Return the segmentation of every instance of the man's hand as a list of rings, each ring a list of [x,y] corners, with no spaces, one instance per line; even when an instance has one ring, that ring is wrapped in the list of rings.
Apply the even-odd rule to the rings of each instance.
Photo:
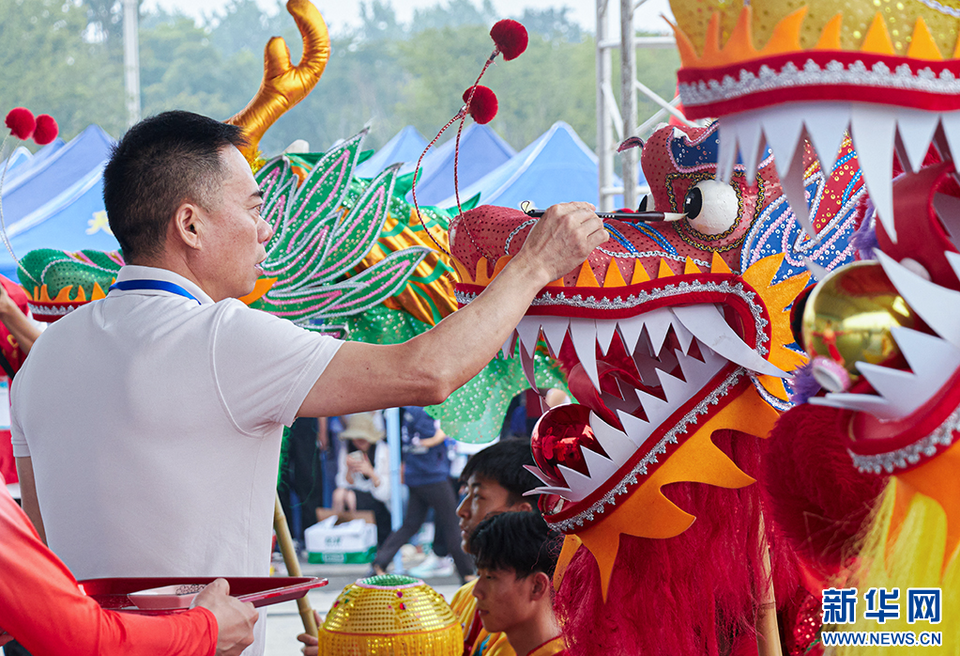
[[[204,607],[211,611],[217,620],[218,630],[216,650],[216,656],[237,656],[254,641],[253,627],[260,615],[251,603],[244,603],[229,595],[229,583],[223,579],[216,579],[202,590],[194,600],[192,607]]]
[[[543,286],[560,278],[581,265],[595,248],[609,239],[609,235],[604,228],[602,220],[598,217],[592,204],[583,202],[573,202],[551,206],[533,227],[517,257],[524,258],[537,265],[543,275]]]
[[[305,644],[301,651],[306,656],[317,656],[318,652],[318,638],[306,633],[302,633],[296,637],[301,642]],[[318,627],[322,626],[321,618],[318,611],[314,610],[315,621]]]

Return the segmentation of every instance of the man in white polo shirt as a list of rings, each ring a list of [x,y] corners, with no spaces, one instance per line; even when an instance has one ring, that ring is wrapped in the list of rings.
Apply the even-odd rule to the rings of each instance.
[[[577,267],[607,236],[591,205],[575,203],[552,207],[532,231],[524,247],[481,296],[430,331],[403,344],[385,346],[339,341],[311,333],[235,300],[253,289],[271,232],[261,215],[261,192],[237,146],[244,142],[240,129],[192,113],[170,111],[134,125],[118,145],[104,173],[104,196],[111,227],[128,261],[106,299],[84,306],[51,326],[36,343],[13,387],[13,437],[25,509],[38,530],[79,579],[109,576],[260,576],[268,572],[272,510],[282,429],[298,416],[331,416],[386,407],[436,404],[473,376],[495,355],[540,289]],[[262,652],[261,639],[250,650]]]

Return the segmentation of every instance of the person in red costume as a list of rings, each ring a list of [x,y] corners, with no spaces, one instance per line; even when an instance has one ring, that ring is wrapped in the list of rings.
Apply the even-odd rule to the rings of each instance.
[[[219,578],[197,595],[194,608],[182,613],[154,617],[103,610],[94,600],[81,592],[75,579],[66,567],[41,541],[27,518],[7,492],[0,476],[0,587],[0,646],[15,639],[34,656],[69,654],[76,656],[236,656],[253,641],[253,626],[259,615],[252,605],[229,596],[229,585]]]
[[[9,483],[17,483],[18,479],[11,444],[11,434],[8,414],[9,400],[9,386],[16,371],[18,371],[30,349],[40,333],[39,329],[27,316],[27,298],[25,292],[14,282],[0,275],[0,417],[6,417],[0,420],[0,475]]]

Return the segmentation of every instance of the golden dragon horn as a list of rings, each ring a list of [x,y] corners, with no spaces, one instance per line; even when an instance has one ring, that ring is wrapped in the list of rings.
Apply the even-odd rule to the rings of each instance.
[[[286,7],[295,20],[303,40],[303,54],[298,65],[291,65],[289,48],[282,37],[272,37],[264,50],[264,76],[258,92],[245,108],[225,122],[243,127],[250,144],[241,151],[249,162],[255,166],[259,157],[258,144],[266,130],[283,114],[308,95],[320,79],[330,55],[330,41],[327,27],[320,13],[310,0],[288,0]]]

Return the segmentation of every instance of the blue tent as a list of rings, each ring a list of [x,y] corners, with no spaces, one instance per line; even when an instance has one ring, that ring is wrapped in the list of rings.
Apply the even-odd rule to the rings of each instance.
[[[425,138],[412,126],[407,126],[402,129],[371,157],[357,167],[355,175],[366,178],[374,177],[393,163],[408,163],[412,169],[427,144]]]
[[[473,123],[467,127],[461,135],[458,174],[459,185],[461,189],[471,185],[512,158],[517,153],[504,139],[488,126]],[[422,163],[417,185],[417,201],[423,205],[437,205],[455,193],[453,172],[456,139],[454,135],[440,146],[426,155]],[[401,169],[404,173],[413,171],[416,166],[414,162]],[[412,193],[407,193],[407,200],[412,202]]]
[[[567,123],[557,122],[545,133],[515,156],[474,184],[460,190],[461,202],[479,193],[481,204],[491,204],[517,208],[522,201],[528,200],[541,209],[560,202],[585,201],[598,205],[598,159]],[[455,206],[455,198],[451,196],[438,204],[443,207]]]
[[[69,143],[55,142],[43,148],[28,162],[17,167],[16,174],[5,187],[2,201],[7,234],[14,252],[19,257],[36,248],[50,248],[74,251],[83,249],[116,250],[120,246],[108,229],[102,197],[102,173],[114,140],[97,126],[90,126]],[[16,280],[16,264],[5,249],[0,249],[0,273]]]

